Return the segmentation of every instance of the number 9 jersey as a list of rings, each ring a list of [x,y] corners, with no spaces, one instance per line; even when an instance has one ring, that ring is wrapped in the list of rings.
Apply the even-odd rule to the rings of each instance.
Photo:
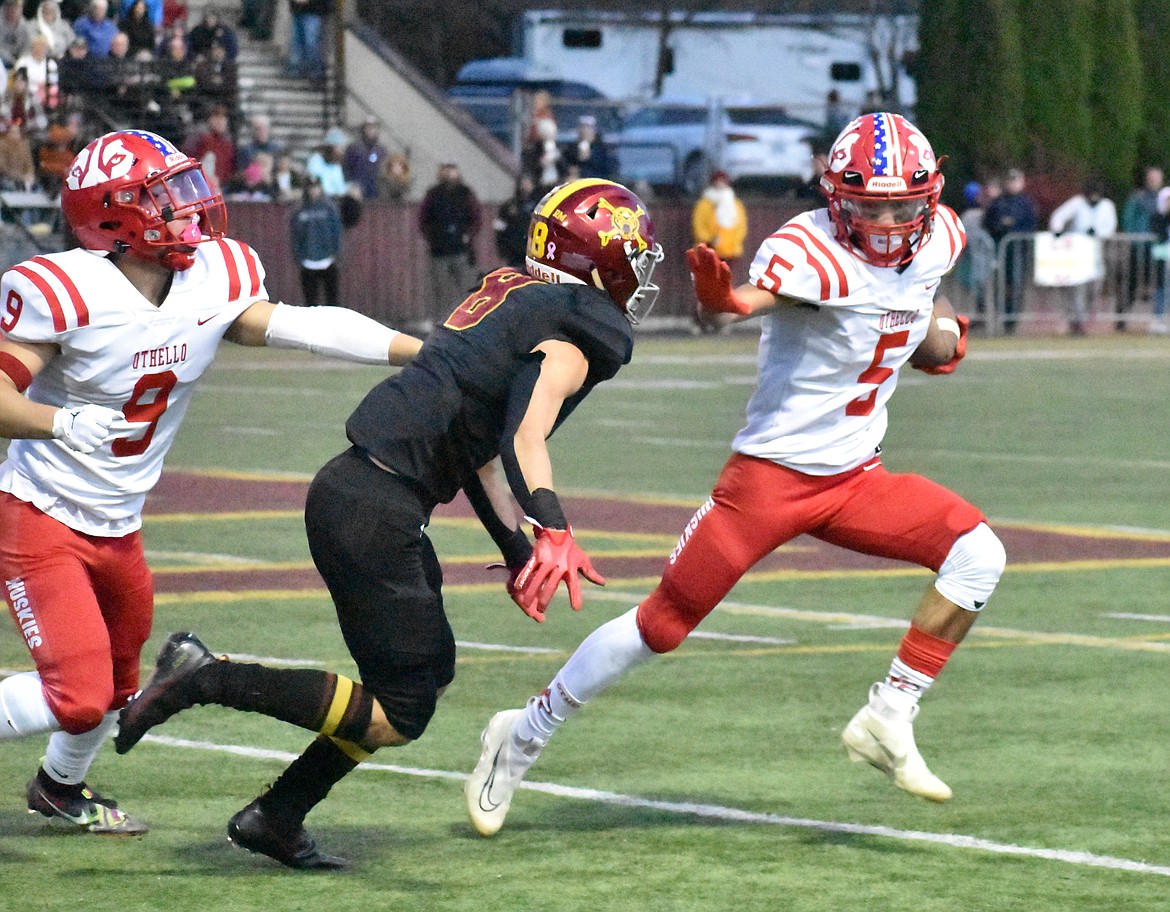
[[[56,345],[60,350],[33,380],[27,395],[36,402],[58,407],[96,404],[122,411],[127,419],[115,425],[115,437],[86,456],[53,439],[13,439],[0,469],[0,488],[31,504],[72,529],[94,536],[122,536],[140,528],[144,498],[160,477],[164,458],[184,417],[197,381],[212,362],[221,339],[238,316],[256,301],[267,299],[262,263],[249,246],[227,238],[196,246],[192,268],[174,272],[172,286],[158,308],[144,298],[105,255],[80,249],[38,256],[10,268],[0,280],[0,335],[15,342]]]

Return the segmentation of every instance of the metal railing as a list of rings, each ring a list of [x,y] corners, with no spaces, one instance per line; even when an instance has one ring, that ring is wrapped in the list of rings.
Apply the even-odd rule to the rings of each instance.
[[[1021,328],[1047,333],[1094,331],[1103,327],[1120,328],[1149,325],[1155,318],[1155,299],[1167,283],[1167,260],[1158,258],[1155,234],[1119,234],[1095,241],[1099,246],[1099,270],[1088,270],[1096,275],[1081,281],[1073,274],[1068,280],[1053,278],[1045,263],[1037,263],[1037,239],[1042,233],[1009,233],[996,244],[985,232],[972,231],[949,286],[950,293],[959,297],[959,309],[965,312],[990,335],[1010,334]]]

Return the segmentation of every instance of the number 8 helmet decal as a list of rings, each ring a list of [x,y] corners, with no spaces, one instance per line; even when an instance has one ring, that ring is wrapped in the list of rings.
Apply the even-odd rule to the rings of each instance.
[[[844,128],[831,147],[820,185],[828,201],[828,209],[837,241],[861,259],[878,267],[901,266],[910,262],[930,233],[944,180],[930,143],[914,125],[897,113],[870,113],[857,118]]]
[[[79,153],[67,171],[60,201],[67,223],[85,249],[123,253],[142,259],[161,263],[174,270],[184,270],[194,264],[194,245],[223,237],[226,231],[226,209],[222,196],[210,188],[200,163],[186,155],[165,139],[151,132],[131,130],[109,133],[94,140]],[[171,220],[191,220],[180,236],[175,236],[166,224]]]
[[[529,227],[526,264],[530,275],[545,282],[585,284],[606,291],[623,314],[634,325],[648,314],[658,296],[659,288],[650,281],[655,267],[663,258],[662,247],[655,242],[654,229],[645,206],[636,194],[616,182],[598,179],[581,179],[553,188],[535,207]]]

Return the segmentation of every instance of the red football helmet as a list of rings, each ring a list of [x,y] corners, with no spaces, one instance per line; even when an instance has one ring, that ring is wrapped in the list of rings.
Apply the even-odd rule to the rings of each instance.
[[[146,131],[128,130],[109,133],[94,140],[75,157],[67,172],[61,195],[62,210],[70,227],[85,249],[124,253],[178,270],[189,269],[194,261],[194,245],[223,237],[226,231],[226,208],[221,194],[211,190],[200,163],[186,155],[162,137]],[[170,220],[192,220],[178,237],[167,227]]]
[[[910,262],[930,233],[944,181],[930,143],[918,129],[900,114],[874,113],[860,116],[844,128],[831,147],[820,185],[828,200],[828,208],[837,241],[861,259],[878,267],[901,266]]]
[[[526,263],[529,275],[546,282],[587,284],[606,291],[632,324],[648,314],[658,296],[659,287],[649,282],[654,269],[663,257],[661,246],[655,243],[654,229],[645,206],[638,196],[620,184],[603,179],[581,179],[553,188],[536,206],[529,226]]]

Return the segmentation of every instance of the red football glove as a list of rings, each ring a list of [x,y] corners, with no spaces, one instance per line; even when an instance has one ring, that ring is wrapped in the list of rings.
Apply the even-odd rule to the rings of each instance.
[[[701,308],[706,311],[728,313],[743,316],[750,315],[751,311],[748,305],[736,296],[732,288],[730,267],[718,257],[714,250],[704,244],[700,244],[686,251],[686,259],[694,282],[696,294]]]
[[[582,596],[578,577],[578,573],[597,585],[605,585],[605,579],[594,570],[589,558],[574,540],[571,528],[560,530],[534,527],[535,540],[532,557],[509,583],[509,593],[524,612],[538,622],[545,621],[545,613],[561,581],[565,581],[568,589],[571,607],[576,611],[582,608]]]
[[[960,332],[953,357],[946,364],[935,366],[922,366],[916,368],[926,373],[934,375],[940,375],[949,374],[953,372],[966,353],[970,319],[964,315],[956,315],[955,319],[958,324]]]

